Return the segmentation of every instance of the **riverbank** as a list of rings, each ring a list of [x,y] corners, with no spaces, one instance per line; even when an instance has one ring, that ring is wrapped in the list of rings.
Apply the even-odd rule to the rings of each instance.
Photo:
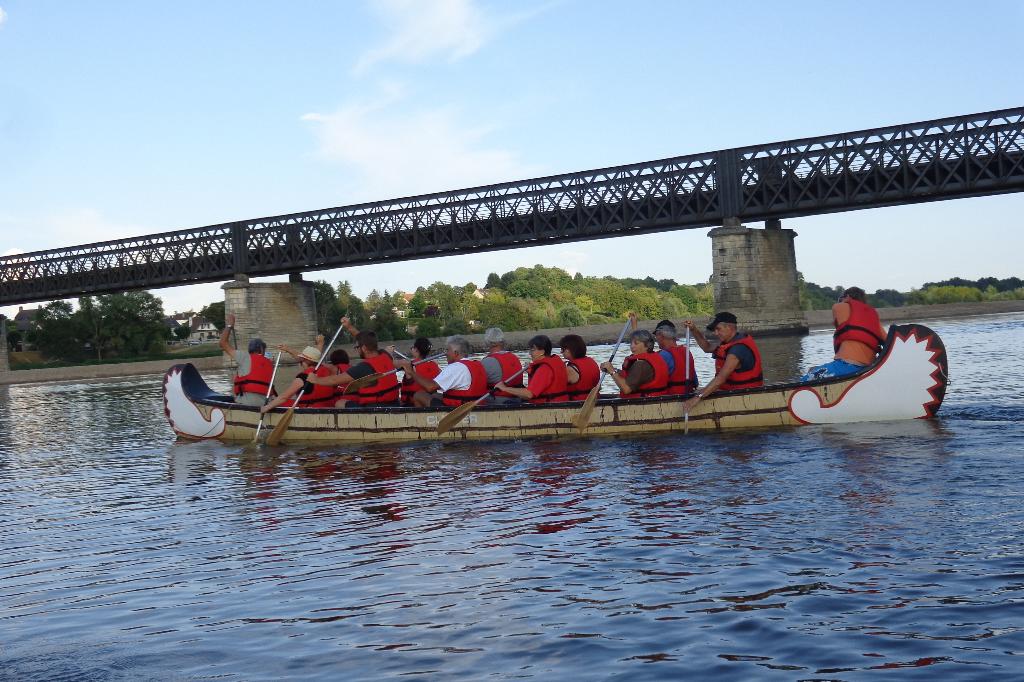
[[[0,385],[62,381],[74,381],[162,373],[174,362],[166,360],[144,362],[19,370],[0,372]],[[908,306],[878,309],[883,324],[957,318],[1024,312],[1024,301],[991,301],[987,302]],[[555,344],[565,334],[579,334],[591,345],[615,343],[622,328],[622,323],[550,329],[506,332],[506,344],[510,350],[525,350],[530,338],[537,334],[547,334]],[[807,327],[811,329],[832,328],[831,310],[819,310],[806,312]],[[225,367],[223,356],[194,358],[182,357],[178,362],[190,362],[200,370],[215,370]],[[487,350],[482,333],[466,335],[475,353]],[[653,329],[658,320],[641,321],[640,328]],[[444,338],[436,338],[431,340],[437,350],[444,346]],[[400,341],[396,344],[403,349],[410,341]],[[707,323],[708,319],[699,319],[702,325]]]

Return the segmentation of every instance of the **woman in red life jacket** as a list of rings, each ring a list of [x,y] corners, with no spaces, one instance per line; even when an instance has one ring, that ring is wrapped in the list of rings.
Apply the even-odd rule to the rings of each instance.
[[[228,340],[234,328],[236,320],[234,314],[227,314],[225,319],[226,325],[222,331],[219,344],[222,351],[238,364],[233,383],[233,391],[235,403],[258,407],[265,403],[273,372],[273,364],[265,357],[266,345],[260,338],[252,338],[248,343],[247,353],[239,353]]]
[[[762,362],[759,350],[752,337],[748,334],[737,332],[737,317],[730,312],[719,312],[706,328],[709,331],[714,331],[721,343],[713,349],[698,327],[690,319],[684,323],[692,332],[694,340],[701,349],[712,354],[715,360],[716,375],[709,383],[683,404],[684,412],[689,412],[698,402],[718,389],[729,391],[763,386]]]
[[[487,373],[488,387],[493,388],[499,382],[508,377],[515,377],[508,380],[507,385],[513,387],[522,387],[524,383],[524,373],[520,372],[523,367],[519,358],[512,352],[506,349],[502,329],[495,327],[486,329],[484,336],[484,341],[488,348],[488,353],[481,361]],[[511,398],[513,394],[500,390],[494,392],[495,402],[505,402],[502,398]]]
[[[320,351],[312,346],[308,346],[297,356],[301,365],[301,369],[289,386],[276,398],[260,409],[262,414],[286,402],[290,405],[296,395],[300,394],[297,404],[297,408],[317,408],[334,407],[334,392],[332,387],[311,384],[314,378],[330,376],[331,370],[323,364],[316,366],[320,359]]]
[[[422,337],[415,339],[410,349],[411,360],[418,363],[416,367],[416,373],[426,378],[433,380],[440,374],[442,368],[433,360],[421,362],[430,355],[432,347],[429,339]],[[406,373],[402,380],[400,387],[401,393],[401,404],[405,406],[412,406],[414,394],[422,389],[414,380],[410,374]],[[398,360],[394,365],[398,368]]]
[[[620,390],[620,397],[627,399],[667,395],[669,379],[669,371],[667,363],[659,353],[654,351],[654,336],[646,330],[636,330],[630,336],[631,355],[624,360],[622,370],[616,371],[611,362],[602,363],[601,367],[611,376]]]
[[[419,368],[424,365],[413,365],[410,360],[400,360],[394,364],[401,369],[421,388],[413,394],[413,406],[420,407],[445,405],[453,407],[477,400],[488,393],[486,372],[481,362],[467,358],[470,352],[469,343],[463,336],[449,336],[446,342],[446,357],[448,364],[435,378],[429,378],[419,373]]]
[[[698,384],[694,362],[692,355],[686,347],[678,343],[676,326],[669,320],[665,319],[659,322],[655,328],[653,335],[660,348],[659,353],[668,365],[669,374],[668,395],[680,395],[692,392]],[[634,332],[638,327],[638,321],[635,313],[630,312],[629,316]]]
[[[833,361],[810,369],[800,380],[804,381],[845,376],[859,371],[873,362],[877,354],[881,352],[886,335],[876,310],[866,302],[866,293],[860,287],[850,287],[840,295],[837,303],[832,306],[833,317],[836,331],[833,339],[835,354]]]
[[[568,400],[567,390],[568,374],[565,365],[562,360],[552,354],[552,343],[547,335],[537,335],[528,342],[528,351],[532,361],[526,371],[528,376],[526,388],[511,387],[502,381],[495,385],[496,388],[533,404],[540,404],[556,402],[564,402]]]
[[[561,338],[559,342],[562,354],[566,361],[567,379],[567,392],[568,400],[573,401],[585,400],[593,388],[601,379],[601,370],[596,361],[587,356],[587,349],[584,340],[579,335],[571,334]]]
[[[376,333],[372,331],[361,331],[356,334],[355,341],[356,347],[362,362],[351,367],[343,373],[327,376],[309,378],[314,385],[334,387],[346,385],[357,379],[376,374],[382,375],[379,379],[365,386],[360,387],[354,392],[345,393],[343,398],[337,400],[335,406],[340,407],[355,406],[398,405],[399,386],[394,369],[394,362],[389,354],[379,349]],[[347,322],[347,318],[342,318],[343,325]]]

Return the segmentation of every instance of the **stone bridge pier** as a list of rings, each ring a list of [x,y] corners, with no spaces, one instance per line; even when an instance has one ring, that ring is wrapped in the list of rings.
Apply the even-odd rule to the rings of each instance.
[[[317,333],[315,296],[312,284],[304,281],[300,274],[292,274],[288,282],[272,283],[253,283],[244,275],[236,275],[236,279],[221,286],[225,293],[225,313],[236,315],[236,332],[239,350],[244,352],[250,338],[261,337],[271,351],[277,344],[284,344],[297,351],[313,344]],[[292,359],[286,355],[282,357],[282,364]],[[225,354],[225,364],[231,363]]]
[[[781,228],[781,220],[767,220],[764,229],[752,229],[743,226],[738,219],[727,219],[722,226],[711,230],[708,234],[712,240],[713,260],[712,280],[716,311],[729,311],[736,315],[741,328],[753,331],[804,334],[808,331],[804,314],[800,307],[798,283],[794,246],[795,231]]]

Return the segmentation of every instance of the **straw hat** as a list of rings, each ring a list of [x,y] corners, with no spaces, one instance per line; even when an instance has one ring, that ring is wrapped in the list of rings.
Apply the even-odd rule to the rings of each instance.
[[[316,348],[308,345],[299,355],[298,357],[306,360],[312,363],[317,363],[321,357],[320,351]]]

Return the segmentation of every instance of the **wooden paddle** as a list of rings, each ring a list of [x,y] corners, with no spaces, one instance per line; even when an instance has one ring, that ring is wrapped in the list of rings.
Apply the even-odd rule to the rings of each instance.
[[[684,372],[685,380],[684,378],[685,384],[689,389],[689,375],[690,365],[689,356],[691,336],[689,327],[686,328],[685,346],[687,350],[687,355],[685,359],[686,365]],[[688,428],[689,410],[684,411],[684,435],[688,435]]]
[[[273,390],[274,384],[279,363],[282,353],[279,351],[276,357],[271,379],[270,379],[264,405],[268,401]],[[264,412],[260,418],[257,429],[252,442],[254,443],[258,443],[260,433],[265,416]]]
[[[470,412],[484,400],[495,393],[498,389],[493,387],[486,394],[472,402],[465,403],[453,409],[450,413],[440,420],[435,431],[440,435],[450,430],[460,423]],[[525,372],[526,368],[524,367],[501,381],[505,383],[519,376]]]
[[[600,391],[602,381],[605,372],[602,370],[597,383],[588,395],[580,411],[573,422],[577,429],[582,434],[589,425]],[[620,334],[609,360],[609,362],[613,362],[627,330],[631,324],[631,320],[627,320]]]
[[[345,386],[343,393],[347,393],[351,390],[355,390],[375,383],[384,377],[395,373],[400,370],[396,368],[386,372],[373,374],[354,380]],[[437,359],[445,356],[445,353],[440,353],[412,363],[414,365],[416,365]],[[402,354],[395,351],[398,355]]]
[[[271,446],[277,446],[280,442],[290,423],[297,405],[302,396],[302,388],[300,388],[296,395],[292,405],[282,417],[267,439],[267,444]],[[342,330],[340,326],[325,349],[330,349]],[[327,352],[323,352],[313,371],[314,373],[322,364]]]

